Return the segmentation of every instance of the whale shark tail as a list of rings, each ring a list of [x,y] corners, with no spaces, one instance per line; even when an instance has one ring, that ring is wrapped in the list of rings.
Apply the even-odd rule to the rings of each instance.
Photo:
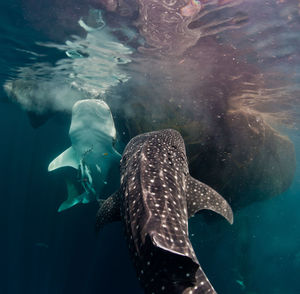
[[[79,203],[88,203],[90,199],[90,195],[86,192],[85,192],[81,194],[80,193],[77,188],[73,181],[69,179],[66,179],[66,183],[67,189],[68,198],[59,206],[58,211],[59,212],[61,212],[78,204]]]

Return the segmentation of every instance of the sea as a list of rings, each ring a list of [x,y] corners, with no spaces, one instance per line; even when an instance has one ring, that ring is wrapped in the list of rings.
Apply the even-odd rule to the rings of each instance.
[[[300,2],[296,0],[177,0],[114,0],[9,0],[0,2],[0,98],[0,290],[0,294],[144,294],[130,259],[122,222],[110,223],[99,232],[95,231],[96,214],[99,206],[97,202],[76,205],[62,212],[56,211],[67,196],[64,171],[47,172],[49,163],[71,145],[69,133],[72,107],[76,101],[84,99],[98,99],[106,101],[111,108],[117,131],[117,149],[121,153],[131,137],[147,130],[169,128],[181,129],[188,143],[202,139],[205,145],[206,134],[220,133],[216,118],[226,116],[226,112],[243,110],[260,118],[278,135],[288,139],[293,147],[288,151],[295,164],[285,168],[266,185],[281,181],[289,169],[292,175],[287,185],[275,195],[261,196],[259,191],[248,201],[236,205],[239,196],[224,195],[234,208],[234,224],[230,225],[220,218],[198,214],[189,221],[189,235],[200,264],[218,294],[300,294],[300,120]],[[235,185],[258,178],[251,174],[246,178],[229,176],[225,179],[213,176],[212,183],[231,182]],[[212,158],[205,161],[213,175],[222,174],[222,165],[210,166]],[[237,150],[248,150],[246,139],[235,144]],[[263,163],[257,168],[272,170],[273,165]],[[192,165],[196,175],[197,169],[198,161]],[[205,174],[206,166],[201,165],[201,173]],[[230,138],[240,135],[231,132]],[[199,120],[204,127],[198,127]]]

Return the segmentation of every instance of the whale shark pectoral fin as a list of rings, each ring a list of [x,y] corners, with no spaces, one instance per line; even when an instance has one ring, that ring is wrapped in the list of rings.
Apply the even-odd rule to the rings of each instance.
[[[195,179],[188,175],[187,182],[187,198],[188,216],[191,217],[200,210],[206,209],[211,210],[223,216],[231,225],[233,222],[233,213],[231,208],[227,201],[218,193],[213,189],[207,185]]]
[[[111,222],[120,221],[121,219],[120,213],[121,193],[120,191],[116,191],[116,192],[104,201],[103,201],[99,199],[98,201],[101,206],[100,207],[97,213],[96,220],[96,230],[99,231],[104,225],[109,223]]]
[[[77,158],[75,150],[71,147],[70,147],[62,153],[51,162],[48,167],[48,171],[52,171],[59,168],[64,167],[72,167],[76,169],[78,169],[78,167],[80,163],[78,159]]]

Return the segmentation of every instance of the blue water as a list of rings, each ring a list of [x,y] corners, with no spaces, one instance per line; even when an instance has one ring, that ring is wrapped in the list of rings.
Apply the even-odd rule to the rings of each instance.
[[[91,1],[87,5],[81,1],[61,1],[64,10],[59,10],[59,0],[39,6],[33,1],[10,0],[0,3],[0,135],[0,156],[1,160],[0,179],[1,198],[0,227],[1,238],[0,247],[0,294],[133,293],[143,293],[130,260],[121,224],[115,223],[107,226],[97,235],[94,230],[95,215],[98,207],[96,203],[77,206],[63,213],[57,213],[58,206],[66,198],[66,186],[59,172],[50,175],[47,170],[49,162],[69,146],[68,132],[70,116],[68,111],[76,100],[96,97],[107,98],[106,93],[111,87],[124,84],[131,79],[130,72],[125,70],[138,46],[146,42],[140,38],[134,43],[118,41],[108,25],[100,31],[101,23],[96,23],[89,33],[77,24],[81,16],[86,21],[89,8],[95,1]],[[299,115],[299,73],[300,59],[296,49],[300,41],[298,36],[299,12],[296,8],[297,1],[290,0],[285,8],[280,8],[271,1],[270,6],[264,2],[261,15],[254,13],[260,10],[256,1],[248,15],[257,15],[257,22],[252,19],[246,30],[241,33],[235,28],[226,30],[221,36],[239,50],[239,58],[255,63],[265,75],[276,70],[284,74],[277,95],[272,96],[269,91],[254,94],[251,101],[240,101],[257,108],[261,99],[266,99],[264,106],[273,104],[266,112],[283,109],[281,121],[273,124],[292,140],[296,151],[297,167],[293,183],[286,192],[271,199],[254,203],[235,212],[235,222],[233,227],[220,221],[207,223],[200,215],[190,220],[191,239],[201,265],[219,294],[295,294],[300,293],[299,275],[300,271],[300,180],[299,160],[300,156]],[[23,100],[15,102],[3,89],[4,85],[16,80],[25,80],[37,87],[38,99],[31,105],[32,97],[23,89]],[[25,111],[42,112],[52,110],[56,115],[36,129],[31,126]],[[253,41],[258,51],[258,57],[246,50]],[[131,27],[124,30],[129,37],[136,38],[137,32]],[[279,77],[270,74],[265,89],[274,88],[271,80]],[[289,15],[297,16],[294,21],[287,20]],[[155,90],[165,89],[162,82]],[[124,133],[122,146],[129,135]],[[120,126],[119,133],[127,131]],[[249,38],[243,38],[247,30]],[[129,97],[131,93],[124,93],[124,97]],[[244,9],[251,5],[246,3]],[[278,31],[272,28],[277,25]]]

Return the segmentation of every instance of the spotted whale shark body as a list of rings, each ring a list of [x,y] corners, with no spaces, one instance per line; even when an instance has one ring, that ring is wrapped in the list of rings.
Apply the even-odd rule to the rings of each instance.
[[[231,223],[233,222],[232,210],[226,201],[218,193],[208,186],[191,177],[189,174],[184,142],[180,134],[176,130],[167,129],[143,134],[133,138],[126,147],[121,160],[121,185],[120,190],[116,192],[105,201],[98,211],[96,225],[98,229],[107,223],[120,220],[124,222],[126,234],[131,255],[141,284],[147,294],[170,293],[178,294],[209,293],[216,293],[200,266],[188,236],[188,219],[200,210],[205,209],[212,210],[222,215]]]

